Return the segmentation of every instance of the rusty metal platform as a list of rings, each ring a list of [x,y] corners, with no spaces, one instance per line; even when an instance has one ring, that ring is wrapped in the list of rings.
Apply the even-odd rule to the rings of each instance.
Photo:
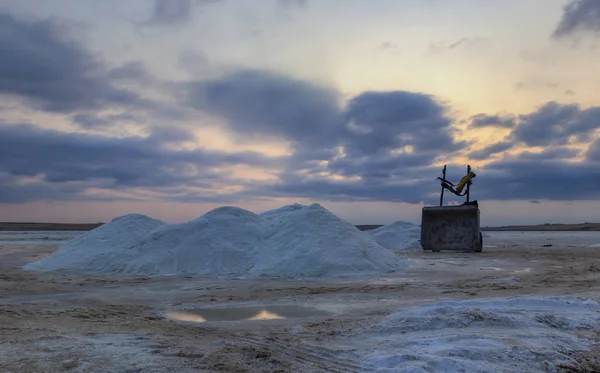
[[[483,245],[482,235],[480,231],[480,211],[477,204],[463,204],[465,205],[447,206],[427,206],[422,208],[421,234],[420,241],[423,250],[440,251],[444,250],[459,251],[470,251],[481,252]]]

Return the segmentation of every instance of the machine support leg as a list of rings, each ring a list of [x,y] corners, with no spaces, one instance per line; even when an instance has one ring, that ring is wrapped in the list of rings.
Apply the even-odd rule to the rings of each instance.
[[[466,186],[466,202],[470,202],[470,182],[468,182]],[[468,175],[471,171],[471,166],[469,165],[467,165],[467,173]]]
[[[442,185],[441,189],[440,202],[440,206],[444,205],[443,204],[444,191],[444,187]],[[446,180],[446,166],[445,164],[442,173],[443,171],[443,179]]]

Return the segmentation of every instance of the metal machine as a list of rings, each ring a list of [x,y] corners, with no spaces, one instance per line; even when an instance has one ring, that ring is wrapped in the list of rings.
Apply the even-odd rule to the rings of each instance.
[[[481,252],[483,247],[483,238],[480,229],[480,212],[477,200],[470,202],[470,187],[476,175],[467,165],[467,174],[456,185],[446,179],[446,166],[444,166],[441,179],[441,193],[439,206],[425,206],[422,210],[421,232],[420,243],[424,250],[439,251],[444,250]],[[459,197],[466,197],[466,201],[460,205],[443,205],[444,193],[445,189]]]

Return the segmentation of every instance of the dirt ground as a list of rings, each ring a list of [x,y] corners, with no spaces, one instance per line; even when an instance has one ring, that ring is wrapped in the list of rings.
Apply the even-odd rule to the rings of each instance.
[[[527,294],[578,295],[600,300],[600,249],[583,247],[486,247],[483,253],[442,253],[414,252],[403,254],[411,264],[408,270],[374,278],[353,278],[324,281],[217,279],[197,277],[142,278],[97,276],[89,277],[64,273],[43,274],[21,271],[20,266],[54,252],[56,246],[1,246],[0,251],[0,372],[358,372],[361,368],[355,347],[344,344],[343,335],[372,326],[391,312],[436,300],[485,298]],[[164,316],[169,311],[201,307],[230,307],[243,305],[300,305],[328,311],[329,315],[300,319],[193,323],[170,320]],[[589,352],[574,352],[579,366],[564,369],[565,372],[600,372],[600,348]]]

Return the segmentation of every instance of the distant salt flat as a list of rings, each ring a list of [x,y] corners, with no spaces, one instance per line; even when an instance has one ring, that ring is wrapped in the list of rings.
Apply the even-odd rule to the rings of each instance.
[[[520,246],[541,247],[545,245],[559,246],[596,247],[600,247],[600,232],[596,231],[582,231],[572,232],[574,231],[564,232],[557,231],[549,232],[518,232],[485,232],[488,237],[484,239],[484,245],[495,246],[507,246],[516,245]]]
[[[27,245],[62,244],[67,242],[80,235],[85,233],[85,231],[9,231],[2,231],[0,234],[0,245]]]

